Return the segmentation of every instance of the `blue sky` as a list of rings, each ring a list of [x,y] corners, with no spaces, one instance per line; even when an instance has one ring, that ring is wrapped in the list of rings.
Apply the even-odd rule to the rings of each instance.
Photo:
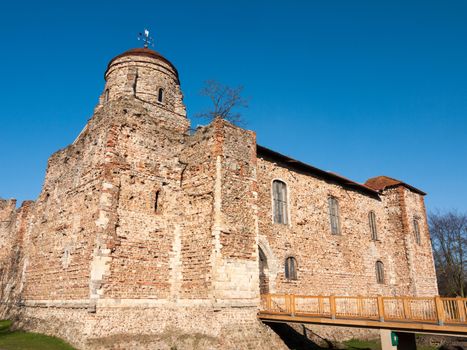
[[[35,199],[41,189],[48,157],[57,150],[71,143],[90,117],[104,84],[103,76],[108,60],[127,49],[140,46],[135,36],[147,26],[155,36],[155,48],[175,64],[179,71],[189,117],[207,108],[209,101],[198,93],[206,79],[215,79],[232,86],[243,85],[251,106],[242,112],[249,128],[255,130],[260,144],[323,169],[333,171],[360,182],[377,175],[386,175],[401,179],[427,192],[427,210],[455,208],[467,212],[467,6],[467,1],[271,1],[61,1],[39,1],[3,2],[0,8],[0,37],[2,45],[0,60],[0,123],[0,198]],[[192,118],[194,126],[201,122]]]

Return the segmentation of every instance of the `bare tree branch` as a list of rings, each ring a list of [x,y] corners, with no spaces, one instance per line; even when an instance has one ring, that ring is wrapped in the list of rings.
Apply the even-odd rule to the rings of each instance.
[[[465,260],[466,259],[465,252],[467,240],[467,215],[452,211],[443,214],[437,213],[430,213],[429,217],[429,221],[434,257],[437,273],[438,283],[440,294],[446,295],[465,296],[467,291]]]
[[[213,105],[211,110],[199,113],[195,116],[212,120],[217,117],[219,117],[237,125],[242,125],[246,123],[238,112],[234,114],[233,110],[240,107],[247,108],[248,106],[248,101],[241,96],[243,89],[242,85],[234,88],[224,85],[214,80],[207,80],[204,87],[200,93],[204,96],[209,97]]]

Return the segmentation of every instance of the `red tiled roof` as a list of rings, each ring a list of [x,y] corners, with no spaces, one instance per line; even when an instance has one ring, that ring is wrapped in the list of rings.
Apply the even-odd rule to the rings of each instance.
[[[399,186],[403,186],[411,190],[416,193],[423,195],[426,195],[426,193],[418,189],[399,180],[384,176],[380,176],[372,178],[366,181],[365,184],[360,184],[335,173],[322,170],[279,153],[257,144],[257,155],[273,159],[283,163],[295,169],[300,170],[326,180],[333,181],[346,187],[361,191],[373,195],[378,195],[383,189]]]
[[[134,48],[114,57],[109,63],[106,70],[105,75],[106,75],[112,63],[116,60],[123,57],[130,56],[141,56],[153,58],[160,60],[166,63],[171,66],[171,67],[174,71],[178,81],[178,72],[174,65],[172,63],[159,53],[153,50],[146,48]]]
[[[366,185],[358,183],[334,173],[325,171],[307,164],[291,158],[262,146],[257,145],[257,155],[275,160],[285,164],[297,170],[302,171],[306,173],[314,175],[317,177],[343,185],[345,187],[360,191],[373,196],[378,196],[378,191]]]
[[[365,182],[365,185],[374,189],[378,191],[382,191],[388,188],[394,187],[401,186],[405,187],[417,193],[422,195],[426,195],[426,193],[418,189],[399,180],[385,176],[379,176],[369,179]]]

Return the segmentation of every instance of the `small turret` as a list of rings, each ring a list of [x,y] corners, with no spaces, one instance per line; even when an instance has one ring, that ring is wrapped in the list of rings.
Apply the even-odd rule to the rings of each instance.
[[[102,106],[111,101],[124,96],[132,96],[142,101],[161,108],[170,112],[186,117],[186,111],[183,101],[183,96],[180,89],[180,84],[177,70],[172,63],[157,52],[146,47],[142,48],[131,49],[117,56],[109,62],[105,75],[106,84],[103,92],[100,98],[99,105]]]

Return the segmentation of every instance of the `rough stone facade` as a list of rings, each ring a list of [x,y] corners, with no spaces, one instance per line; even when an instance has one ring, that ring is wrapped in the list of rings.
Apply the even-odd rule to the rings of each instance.
[[[259,230],[259,245],[266,257],[268,288],[271,293],[283,293],[317,295],[399,295],[432,296],[437,294],[437,287],[423,196],[408,189],[403,184],[384,189],[376,194],[363,187],[343,186],[344,179],[332,175],[325,179],[312,169],[299,169],[284,157],[278,157],[267,150],[260,150],[258,154]],[[274,179],[287,183],[289,224],[273,223],[271,185]],[[331,234],[328,199],[331,195],[338,200],[339,207],[341,234]],[[285,279],[284,261],[289,256],[295,257],[297,264],[297,280]],[[376,219],[377,239],[372,239],[368,216],[370,211],[374,211]],[[375,269],[377,260],[384,264],[384,283],[377,283]],[[420,245],[416,242],[412,224],[413,218],[418,218],[421,234]]]
[[[110,62],[105,75],[106,84],[94,114],[74,143],[51,156],[42,190],[36,202],[26,202],[17,210],[15,200],[0,200],[0,242],[2,317],[16,317],[21,327],[63,337],[81,349],[172,348],[185,349],[279,349],[285,347],[277,335],[256,319],[261,291],[275,293],[357,295],[437,295],[437,288],[422,191],[402,182],[384,177],[375,178],[363,185],[309,166],[257,145],[254,132],[245,130],[219,119],[192,132],[186,114],[177,71],[172,64],[156,52],[146,49],[134,49],[116,57]],[[272,183],[275,179],[286,183],[288,224],[274,223]],[[336,198],[339,203],[341,235],[331,235],[328,196]],[[285,259],[295,257],[297,279],[286,279]],[[375,212],[378,240],[371,239],[368,217],[370,211]],[[384,283],[376,283],[375,261],[384,263]],[[415,218],[420,225],[420,243],[416,238],[412,224]]]

